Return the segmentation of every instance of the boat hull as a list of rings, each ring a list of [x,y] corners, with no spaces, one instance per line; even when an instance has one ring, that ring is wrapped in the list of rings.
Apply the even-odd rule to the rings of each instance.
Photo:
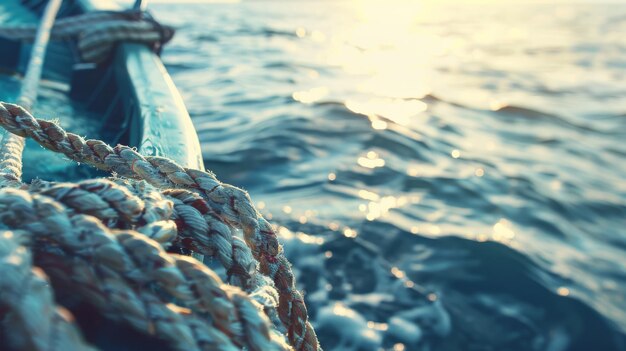
[[[86,135],[90,138],[102,138],[113,144],[121,143],[136,147],[144,155],[169,157],[184,167],[204,169],[199,140],[181,96],[160,59],[151,49],[144,45],[132,43],[120,43],[111,58],[99,65],[80,63],[74,43],[64,42],[52,42],[48,49],[43,78],[68,85],[72,100],[85,105],[101,118],[93,123],[101,123],[103,127],[114,131],[113,136],[105,139],[102,135]],[[28,59],[31,45],[0,38],[0,46],[5,54],[0,59],[0,67],[5,71],[23,72]],[[104,0],[66,0],[60,13],[64,17],[92,11],[107,10],[126,10],[115,2]],[[37,0],[28,0],[21,3],[31,11],[30,14],[22,12],[14,22],[19,22],[20,17],[25,21],[34,22],[47,1]]]

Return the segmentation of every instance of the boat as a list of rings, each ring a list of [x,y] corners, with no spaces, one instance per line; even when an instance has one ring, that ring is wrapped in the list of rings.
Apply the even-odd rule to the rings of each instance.
[[[197,135],[181,96],[159,57],[149,46],[128,42],[119,43],[115,51],[102,63],[83,63],[77,49],[77,42],[73,40],[51,41],[48,45],[43,69],[39,100],[34,109],[38,114],[58,119],[59,124],[93,138],[103,140],[111,145],[122,144],[133,146],[143,155],[164,156],[187,168],[203,170],[204,166]],[[100,350],[132,350],[147,348],[158,350],[170,349],[161,341],[141,334],[122,324],[110,322],[90,306],[84,304],[72,307],[72,313],[79,323],[84,337]],[[106,174],[49,152],[29,140],[24,153],[24,171],[23,180],[27,182],[40,177],[56,181],[76,181]],[[20,89],[20,81],[25,72],[33,43],[0,36],[0,101],[15,101]],[[0,5],[0,26],[37,25],[47,2],[39,0],[1,0]],[[64,0],[58,14],[58,19],[100,11],[125,11],[117,2],[103,0]],[[65,299],[64,304],[72,305],[71,294],[59,298]],[[0,350],[8,346],[0,337]],[[142,7],[140,0],[137,7]]]
[[[112,55],[103,63],[83,63],[78,53],[76,40],[53,41],[49,43],[43,71],[41,99],[34,111],[47,118],[57,118],[61,126],[107,142],[111,145],[122,144],[136,147],[141,154],[165,156],[185,167],[196,169],[204,169],[199,140],[180,94],[174,84],[158,55],[146,45],[126,42],[120,43]],[[58,157],[48,162],[41,161],[52,157],[33,144],[28,144],[24,156],[24,181],[44,175],[58,181],[78,180],[95,174],[89,167],[81,166]],[[19,89],[19,76],[24,73],[32,44],[0,36],[0,47],[3,53],[0,58],[0,101],[14,101]],[[0,4],[0,26],[29,24],[36,25],[47,1],[37,0],[2,0]],[[73,16],[96,11],[128,11],[112,0],[64,0],[58,18]]]

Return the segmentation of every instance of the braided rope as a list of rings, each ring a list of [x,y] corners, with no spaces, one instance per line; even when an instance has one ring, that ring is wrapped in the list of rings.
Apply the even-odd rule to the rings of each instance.
[[[123,41],[128,42],[143,43],[151,45],[159,43],[163,40],[162,33],[156,28],[154,23],[145,21],[139,22],[118,21],[114,21],[106,22],[87,27],[81,32],[78,42],[78,47],[82,59],[87,62],[100,62],[107,58],[117,42]]]
[[[219,182],[212,173],[185,168],[166,158],[151,156],[143,156],[130,147],[119,145],[114,148],[99,140],[86,140],[75,134],[67,132],[54,123],[34,118],[30,113],[16,105],[0,102],[0,124],[11,133],[24,137],[29,137],[44,147],[63,154],[69,158],[128,178],[143,180],[158,188],[180,188],[194,191],[201,195],[221,220],[236,227],[242,228],[246,242],[250,247],[255,258],[259,261],[261,272],[268,275],[274,282],[279,294],[278,313],[287,330],[290,342],[296,350],[318,350],[319,346],[314,330],[308,320],[307,310],[301,293],[296,289],[294,276],[271,225],[256,211],[248,194],[239,188]]]
[[[157,23],[149,14],[138,11],[126,11],[120,12],[103,11],[87,13],[58,20],[52,29],[51,40],[62,40],[77,39],[79,52],[84,62],[100,63],[109,57],[116,43],[121,41],[147,44],[157,51],[174,36],[174,28]],[[29,41],[34,39],[37,27],[32,25],[18,25],[20,26],[0,27],[0,36],[23,41]]]
[[[73,215],[61,204],[47,197],[14,189],[2,189],[0,193],[0,223],[10,229],[23,231],[29,234],[32,243],[45,241],[46,245],[34,245],[35,250],[41,249],[52,255],[57,251],[57,261],[70,258],[75,279],[86,278],[78,284],[86,288],[101,287],[98,295],[109,292],[108,301],[117,301],[110,293],[111,289],[126,292],[118,295],[118,312],[132,325],[144,331],[154,329],[158,336],[167,338],[169,342],[179,343],[178,349],[188,349],[189,345],[197,345],[191,332],[183,330],[189,337],[178,342],[180,329],[185,325],[180,318],[172,315],[178,307],[173,305],[171,301],[163,301],[147,287],[157,287],[168,294],[192,313],[210,316],[209,322],[235,345],[253,350],[282,350],[287,348],[271,336],[269,320],[258,309],[258,305],[247,295],[237,288],[223,284],[216,274],[194,259],[183,256],[169,255],[155,242],[136,232],[128,230],[112,232],[91,216]],[[125,298],[132,290],[138,290],[135,300]],[[155,307],[165,318],[153,318]],[[99,277],[94,271],[105,275]],[[92,300],[98,300],[90,294]]]
[[[141,198],[131,193],[127,188],[105,179],[95,179],[72,183],[66,183],[50,184],[43,188],[30,190],[51,197],[76,213],[90,215],[96,217],[106,226],[112,228],[131,228],[149,237],[163,245],[172,242],[177,234],[177,224],[169,218],[173,215],[172,202],[162,197],[160,193],[146,183],[137,182],[136,189],[141,189]],[[35,187],[41,187],[38,183]]]
[[[253,258],[250,248],[239,238],[231,234],[230,228],[221,222],[210,210],[204,199],[195,193],[181,189],[164,190],[163,195],[144,181],[132,181],[116,178],[112,181],[105,179],[86,180],[75,184],[71,183],[48,184],[44,186],[39,182],[30,190],[50,197],[66,206],[72,213],[92,215],[110,228],[132,228],[165,246],[175,240],[184,247],[207,256],[217,256],[230,278],[229,283],[238,286],[251,293],[254,298],[267,308],[274,309],[279,302],[272,282],[258,272],[258,262]]]
[[[18,187],[21,185],[22,167],[22,153],[24,148],[25,142],[23,138],[8,134],[5,134],[1,143],[0,144],[0,188],[9,187]]]
[[[0,321],[6,326],[10,327],[11,333],[4,333],[8,328],[0,328],[0,338],[15,349],[42,350],[94,350],[83,341],[70,313],[63,308],[55,305],[47,276],[41,269],[32,267],[31,252],[25,247],[20,244],[20,233],[9,231],[0,231],[0,270],[3,274],[0,280]]]
[[[46,5],[39,23],[33,30],[33,37],[34,41],[24,76],[23,82],[18,99],[18,103],[28,110],[32,108],[37,98],[39,83],[42,73],[44,60],[46,53],[50,35],[57,14],[61,6],[62,0],[49,0]],[[25,144],[23,139],[15,135],[5,135],[0,142],[0,187],[21,187],[22,163],[21,158]]]
[[[118,12],[108,11],[95,11],[82,14],[77,16],[73,16],[64,18],[56,19],[51,31],[51,36],[60,39],[64,39],[69,38],[75,35],[84,27],[91,24],[104,22],[114,20],[135,20],[141,17],[141,12],[131,10]],[[34,39],[35,35],[35,27],[31,24],[16,24],[18,25],[4,26],[0,27],[0,36],[6,37],[16,40],[29,41]]]
[[[41,248],[36,252],[39,264],[45,268],[56,284],[62,287],[71,287],[74,294],[79,296],[95,306],[103,315],[112,320],[125,322],[134,329],[165,341],[174,349],[182,351],[191,350],[239,350],[225,334],[216,328],[207,320],[177,305],[164,303],[151,291],[144,289],[137,289],[131,286],[113,271],[94,266],[90,261],[74,255],[70,252],[64,251],[57,252],[49,247]]]
[[[202,254],[208,257],[217,257],[226,271],[229,283],[242,288],[249,293],[252,298],[263,306],[267,315],[271,318],[275,326],[279,326],[281,323],[276,315],[279,298],[272,280],[262,274],[259,270],[259,263],[253,256],[250,247],[240,238],[232,233],[232,229],[221,221],[219,217],[213,212],[206,200],[197,193],[183,189],[167,189],[161,192],[165,199],[172,201],[174,205],[172,218],[175,222],[180,236],[175,241],[177,245]],[[143,181],[135,181],[114,177],[113,181],[128,188],[131,192],[143,199],[142,193],[156,194],[155,188]]]

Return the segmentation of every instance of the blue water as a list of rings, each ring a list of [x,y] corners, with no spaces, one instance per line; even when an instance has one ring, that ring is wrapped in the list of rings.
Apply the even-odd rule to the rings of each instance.
[[[178,28],[177,35],[162,56],[190,111],[200,137],[206,166],[223,180],[247,189],[266,217],[278,225],[325,350],[626,350],[626,35],[626,7],[617,5],[420,5],[416,2],[255,1],[230,4],[152,5],[158,18]]]

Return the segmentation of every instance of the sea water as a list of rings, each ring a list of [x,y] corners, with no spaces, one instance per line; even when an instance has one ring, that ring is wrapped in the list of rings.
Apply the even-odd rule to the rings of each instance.
[[[157,18],[176,27],[177,35],[162,57],[183,95],[201,140],[205,164],[222,180],[246,189],[267,218],[282,227],[280,231],[323,346],[328,350],[626,350],[626,7],[618,5],[512,5],[435,5],[431,2],[319,1],[246,1],[232,4],[152,5]]]
[[[435,5],[431,2],[317,1],[254,1],[228,4],[151,4],[157,18],[177,28],[177,34],[162,56],[183,96],[201,139],[205,164],[222,180],[247,189],[263,214],[277,225],[323,347],[327,350],[626,350],[626,98],[626,7],[617,5]],[[65,97],[68,88],[44,82],[35,114],[90,138],[99,132],[97,118]],[[30,143],[25,154],[25,178],[80,179],[88,169]],[[0,76],[0,97],[12,102],[20,85],[14,77]]]

